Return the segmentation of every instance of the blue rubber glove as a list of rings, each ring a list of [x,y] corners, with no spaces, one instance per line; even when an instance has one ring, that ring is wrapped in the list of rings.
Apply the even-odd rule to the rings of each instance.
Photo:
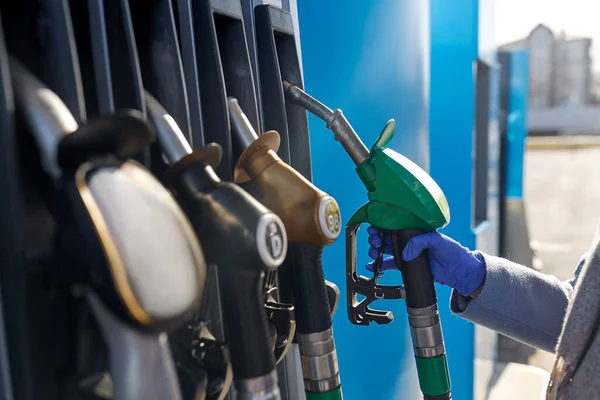
[[[403,260],[410,261],[414,259],[427,248],[433,277],[439,283],[454,288],[464,296],[469,296],[479,288],[485,279],[486,271],[485,261],[479,252],[471,251],[449,237],[437,232],[430,232],[415,236],[409,240],[402,253]],[[369,255],[373,260],[377,258],[382,242],[377,228],[370,226],[367,230],[369,234],[369,242],[371,246],[369,250]],[[381,271],[396,269],[393,256],[384,257],[384,260]],[[384,254],[393,254],[389,232],[385,237]],[[366,269],[373,272],[374,261],[367,264]]]

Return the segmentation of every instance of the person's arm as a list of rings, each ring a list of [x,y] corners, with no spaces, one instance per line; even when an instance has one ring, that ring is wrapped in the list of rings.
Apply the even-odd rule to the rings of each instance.
[[[451,238],[438,232],[429,232],[412,238],[404,248],[402,258],[408,262],[427,249],[433,277],[438,283],[454,288],[451,300],[451,309],[456,315],[487,327],[520,341],[545,350],[554,351],[561,330],[564,317],[576,281],[585,259],[580,261],[573,280],[562,282],[555,277],[543,274],[501,258],[485,255],[480,252],[470,250]],[[369,256],[375,260],[383,243],[376,228],[369,227]],[[383,271],[397,268],[392,257],[387,257],[381,266]],[[384,254],[392,254],[391,238],[386,234],[384,249]],[[372,271],[374,267],[374,261],[365,266]]]
[[[451,298],[451,309],[456,315],[491,329],[522,342],[547,351],[554,352],[562,326],[565,314],[575,283],[585,259],[581,260],[575,273],[575,279],[563,282],[553,276],[547,275],[498,257],[484,255],[486,270],[485,282],[470,296],[463,296],[454,289]]]

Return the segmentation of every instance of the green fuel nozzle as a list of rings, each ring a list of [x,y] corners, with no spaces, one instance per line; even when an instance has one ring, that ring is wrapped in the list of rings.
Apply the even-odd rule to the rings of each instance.
[[[400,229],[404,227],[413,229],[434,230],[446,226],[450,219],[449,207],[443,192],[428,174],[409,159],[390,149],[385,147],[394,136],[395,123],[393,119],[388,121],[370,151],[366,147],[343,114],[341,110],[333,111],[297,87],[285,81],[283,83],[287,99],[309,111],[327,123],[327,128],[333,131],[335,139],[340,142],[356,166],[356,172],[368,191],[369,201],[352,216],[349,223],[360,222],[368,222],[382,229]]]
[[[394,135],[395,121],[389,119],[369,152],[340,110],[333,111],[292,84],[283,81],[284,92],[287,100],[304,108],[323,120],[356,165],[356,172],[367,190],[368,202],[359,208],[349,220],[346,231],[346,255],[347,310],[349,319],[355,325],[386,324],[394,320],[391,311],[370,309],[369,305],[379,299],[405,299],[421,389],[426,400],[451,399],[451,387],[434,283],[426,251],[414,260],[406,262],[402,258],[402,250],[413,236],[439,229],[447,225],[450,219],[449,207],[445,195],[435,181],[415,163],[386,146]],[[392,246],[396,266],[401,273],[404,285],[392,286],[378,284],[383,253],[377,259],[373,277],[358,276],[356,269],[356,233],[362,223],[367,223],[379,229],[382,235],[388,232],[392,239]],[[358,295],[365,297],[358,301]]]

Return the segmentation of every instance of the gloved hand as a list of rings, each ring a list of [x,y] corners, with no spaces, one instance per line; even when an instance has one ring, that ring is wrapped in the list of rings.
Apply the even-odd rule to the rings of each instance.
[[[416,258],[423,251],[427,248],[433,277],[439,283],[455,289],[464,296],[469,296],[479,288],[483,282],[486,274],[486,268],[484,258],[479,252],[471,251],[449,237],[437,232],[431,232],[411,237],[404,249],[402,255],[403,260],[410,261]],[[371,246],[369,250],[369,257],[377,259],[382,242],[377,228],[370,226],[367,230],[369,234],[369,242]],[[393,256],[385,258],[380,271],[396,269]],[[385,236],[384,254],[393,254],[391,243],[391,237],[388,232]],[[366,265],[368,271],[373,271],[374,260]]]

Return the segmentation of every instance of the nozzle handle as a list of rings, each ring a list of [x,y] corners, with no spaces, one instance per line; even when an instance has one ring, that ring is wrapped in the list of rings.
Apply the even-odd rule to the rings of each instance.
[[[227,102],[232,133],[233,133],[242,151],[251,145],[258,137],[255,131],[246,115],[242,110],[237,99],[232,97],[228,97]]]
[[[429,307],[437,303],[437,297],[434,285],[434,281],[431,270],[427,250],[424,251],[414,259],[410,261],[404,261],[402,258],[402,251],[411,238],[425,232],[413,230],[398,230],[391,232],[392,242],[392,246],[397,265],[402,274],[404,284],[406,293],[406,301],[407,307],[414,308],[422,308]]]
[[[427,250],[411,261],[403,261],[402,254],[405,246],[412,237],[424,233],[417,230],[406,229],[402,230],[391,231],[392,243],[392,248],[396,265],[401,273],[405,288],[405,297],[414,351],[421,390],[425,400],[434,400],[451,399],[451,383],[447,363],[445,347],[437,303],[437,298]]]

